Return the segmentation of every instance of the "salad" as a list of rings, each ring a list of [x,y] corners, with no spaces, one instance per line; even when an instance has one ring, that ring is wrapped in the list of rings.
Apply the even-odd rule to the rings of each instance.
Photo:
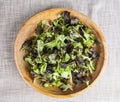
[[[90,84],[92,78],[92,74],[96,69],[96,61],[98,58],[98,54],[95,50],[95,46],[98,42],[91,28],[83,24],[77,17],[71,16],[70,12],[66,11],[64,11],[57,16],[57,18],[52,21],[48,20],[43,20],[37,24],[37,26],[35,30],[36,35],[31,38],[27,39],[23,44],[22,46],[22,50],[26,52],[24,59],[29,65],[29,69],[30,73],[33,77],[34,80],[40,80],[39,84],[44,86],[45,87],[57,87],[61,90],[64,91],[73,90],[73,86],[77,85],[78,86],[84,84],[87,86]]]

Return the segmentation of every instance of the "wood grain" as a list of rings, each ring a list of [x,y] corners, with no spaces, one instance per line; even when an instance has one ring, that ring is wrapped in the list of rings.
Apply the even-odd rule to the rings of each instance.
[[[65,98],[72,97],[76,95],[81,93],[86,90],[93,85],[93,84],[100,75],[102,71],[106,64],[107,58],[107,51],[105,39],[102,32],[101,31],[97,25],[89,18],[83,14],[73,10],[64,8],[52,8],[54,9],[49,9],[41,12],[30,18],[22,27],[18,33],[14,46],[14,55],[16,64],[20,74],[27,84],[33,88],[37,91],[48,96],[50,96],[58,98]],[[99,59],[97,63],[97,68],[93,75],[92,81],[90,85],[90,86],[87,87],[84,85],[78,87],[74,87],[74,90],[72,91],[63,92],[61,91],[57,88],[45,88],[38,84],[39,82],[40,81],[35,81],[37,82],[33,83],[33,80],[28,70],[27,71],[28,65],[23,59],[23,58],[25,54],[24,52],[20,50],[21,47],[25,40],[29,38],[34,35],[34,32],[37,25],[40,21],[45,19],[48,20],[52,20],[56,19],[57,15],[63,11],[66,11],[64,10],[70,11],[72,15],[78,18],[86,25],[90,27],[94,30],[95,34],[100,42],[100,55]]]

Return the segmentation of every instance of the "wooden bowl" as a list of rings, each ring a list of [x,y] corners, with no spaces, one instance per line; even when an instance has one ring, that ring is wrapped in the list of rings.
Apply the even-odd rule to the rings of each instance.
[[[27,84],[37,91],[48,96],[63,98],[72,97],[76,95],[81,93],[90,87],[96,80],[100,75],[102,71],[102,70],[106,63],[107,57],[106,45],[104,37],[101,31],[97,25],[89,18],[83,14],[70,9],[62,8],[55,8],[47,10],[46,10],[39,13],[30,18],[22,27],[19,32],[16,38],[15,44],[14,47],[14,55],[16,64],[20,74]],[[84,86],[76,87],[73,91],[63,92],[58,89],[54,88],[45,88],[39,85],[38,82],[33,83],[33,79],[27,68],[28,68],[28,64],[23,60],[23,58],[25,54],[24,52],[20,50],[21,47],[25,40],[29,38],[34,35],[34,32],[37,25],[40,21],[45,19],[49,20],[53,20],[56,19],[57,15],[63,11],[66,11],[64,10],[70,11],[72,15],[78,18],[86,25],[90,27],[94,30],[95,34],[100,42],[100,56],[98,60],[97,67],[97,68],[92,77],[92,82],[88,87]]]

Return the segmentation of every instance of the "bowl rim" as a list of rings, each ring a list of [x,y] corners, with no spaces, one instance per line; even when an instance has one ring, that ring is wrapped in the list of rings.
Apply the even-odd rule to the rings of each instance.
[[[105,37],[104,37],[102,32],[100,28],[98,27],[94,21],[93,21],[87,16],[82,13],[72,9],[66,8],[49,8],[51,9],[47,9],[39,12],[34,15],[27,20],[20,29],[17,35],[16,36],[16,37],[14,45],[14,59],[18,70],[23,80],[31,87],[38,92],[43,94],[47,96],[50,96],[56,98],[68,98],[73,97],[82,93],[87,90],[94,85],[94,84],[100,77],[103,72],[103,70],[107,64],[108,57],[108,53],[106,44]],[[102,40],[101,40],[103,45],[104,51],[104,57],[103,55],[104,59],[103,64],[100,71],[97,76],[91,84],[87,87],[86,87],[83,89],[77,92],[71,94],[63,95],[57,95],[49,93],[44,92],[39,90],[36,90],[38,89],[34,87],[33,84],[29,83],[24,77],[22,73],[19,68],[19,66],[17,62],[16,49],[16,45],[18,36],[19,36],[21,31],[27,23],[37,15],[39,15],[39,13],[44,12],[46,12],[50,10],[60,10],[58,9],[63,10],[73,11],[76,12],[85,17],[91,22],[92,22],[93,25],[96,26],[97,30],[99,33]]]

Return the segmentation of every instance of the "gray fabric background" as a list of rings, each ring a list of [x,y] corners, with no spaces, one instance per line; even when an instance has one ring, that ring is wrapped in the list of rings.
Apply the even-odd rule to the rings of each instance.
[[[119,102],[120,98],[120,0],[0,0],[0,102]],[[18,72],[14,61],[13,50],[14,43],[16,35],[17,35],[18,31],[27,19],[31,17],[33,15],[43,10],[50,8],[54,8],[55,7],[62,7],[71,8],[87,15],[91,18],[99,25],[103,32],[107,42],[108,52],[108,62],[107,67],[106,67],[102,76],[91,89],[88,90],[84,93],[76,97],[68,99],[57,99],[49,97],[46,96],[38,93],[28,86],[22,79]]]

